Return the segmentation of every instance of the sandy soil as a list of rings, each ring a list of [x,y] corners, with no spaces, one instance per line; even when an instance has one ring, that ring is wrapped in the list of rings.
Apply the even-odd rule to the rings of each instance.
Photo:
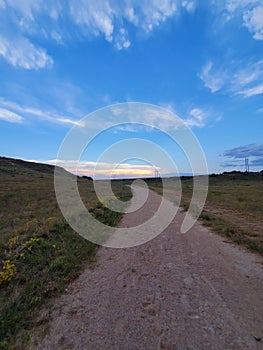
[[[103,248],[99,249],[95,269],[87,268],[83,274],[70,285],[66,293],[56,301],[56,306],[51,315],[50,333],[39,343],[37,349],[144,349],[195,349],[263,349],[263,272],[262,257],[247,252],[212,233],[198,222],[187,234],[179,234],[179,228],[184,216],[184,212],[178,212],[176,218],[162,234],[149,242],[139,246],[125,249]],[[126,214],[120,224],[121,227],[128,227],[142,222],[152,214],[160,202],[160,196],[150,191],[150,197],[142,209],[134,213]],[[141,195],[141,188],[134,191],[134,200]]]

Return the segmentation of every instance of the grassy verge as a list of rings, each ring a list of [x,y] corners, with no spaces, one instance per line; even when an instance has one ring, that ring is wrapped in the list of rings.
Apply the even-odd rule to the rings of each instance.
[[[209,176],[209,190],[205,206],[200,218],[206,226],[209,226],[213,231],[226,237],[236,243],[244,246],[253,251],[263,254],[263,235],[262,231],[263,223],[263,176],[259,173],[245,174],[247,173],[239,173],[235,174],[226,174]],[[182,177],[182,197],[180,205],[186,210],[188,209],[192,194],[193,188],[193,182],[191,177]],[[155,190],[157,193],[162,194],[162,184],[160,180],[156,179],[152,179],[147,182],[151,189]],[[175,193],[172,191],[167,193],[169,199],[174,201]],[[171,185],[173,180],[171,178]]]
[[[49,299],[63,292],[68,283],[79,275],[83,267],[94,259],[98,246],[82,238],[71,229],[62,216],[56,202],[53,183],[53,176],[49,174],[27,173],[14,173],[8,174],[0,172],[0,205],[1,209],[0,220],[1,235],[0,240],[0,349],[25,349],[29,338],[34,333],[35,321],[35,314],[42,306],[46,306]],[[112,212],[98,201],[94,190],[92,181],[85,179],[79,179],[79,189],[84,203],[94,216],[106,224],[113,226],[120,220],[121,214]],[[122,200],[128,200],[131,196],[129,188],[121,181],[112,183],[114,192]]]
[[[229,220],[228,220],[223,217],[217,216],[207,212],[204,210],[200,216],[201,221],[202,220],[203,224],[211,228],[215,232],[224,236],[228,238],[232,241],[240,245],[244,246],[250,250],[255,251],[263,255],[263,249],[262,238],[252,231],[248,231],[237,225]]]

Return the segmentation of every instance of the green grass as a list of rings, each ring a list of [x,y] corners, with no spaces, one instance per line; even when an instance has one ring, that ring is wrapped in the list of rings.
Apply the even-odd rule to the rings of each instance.
[[[208,194],[205,206],[200,218],[204,224],[208,226],[215,232],[227,237],[234,242],[245,246],[249,249],[257,252],[263,255],[263,234],[262,230],[263,224],[263,173],[257,173],[248,174],[244,173],[238,173],[236,174],[224,174],[216,176],[210,176]],[[182,199],[180,205],[186,210],[188,209],[192,194],[193,188],[193,182],[191,177],[182,177]],[[150,188],[161,194],[162,192],[162,182],[158,179],[147,180]],[[173,201],[176,201],[174,191],[172,191],[172,183],[175,179],[170,179],[171,183],[171,192],[168,191],[168,198]]]
[[[36,313],[43,307],[47,307],[49,300],[63,292],[68,284],[80,274],[84,266],[89,266],[94,260],[98,246],[86,240],[73,231],[65,221],[58,207],[55,196],[53,175],[50,167],[38,167],[35,163],[32,169],[27,163],[17,164],[13,167],[8,164],[2,167],[0,158],[0,205],[1,209],[0,222],[0,349],[26,348],[27,341],[34,334],[36,326]],[[100,203],[93,188],[93,182],[87,179],[79,178],[78,183],[81,196],[86,206],[96,218],[108,225],[115,226],[121,217],[120,213],[113,212]],[[114,193],[123,201],[130,199],[131,192],[125,181],[113,181],[112,185]]]

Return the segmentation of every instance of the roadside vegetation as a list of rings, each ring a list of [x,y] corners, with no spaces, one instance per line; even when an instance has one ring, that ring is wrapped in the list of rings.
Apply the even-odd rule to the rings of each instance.
[[[213,174],[209,176],[209,188],[208,195],[205,206],[200,218],[204,224],[210,227],[213,231],[222,235],[234,242],[242,245],[263,255],[263,234],[262,230],[263,224],[263,173],[254,173],[232,172],[230,173],[224,173],[219,175]],[[181,178],[182,184],[182,199],[180,205],[187,210],[189,206],[192,194],[193,186],[193,178],[185,176]],[[160,179],[148,179],[149,187],[159,193],[162,193],[162,183]],[[168,195],[169,199],[175,201],[173,191]]]
[[[34,333],[34,329],[39,326],[35,318],[36,312],[40,310],[43,305],[52,307],[52,297],[56,296],[63,292],[68,284],[79,275],[84,266],[92,266],[98,246],[86,240],[73,231],[65,221],[58,207],[54,191],[53,167],[51,166],[0,158],[0,260],[0,349],[25,349],[30,336]],[[96,218],[109,225],[114,226],[121,219],[121,214],[111,211],[98,201],[93,186],[93,181],[88,178],[78,178],[79,189],[83,202]],[[113,181],[113,188],[115,195],[123,201],[127,201],[131,196],[130,188],[125,185],[125,181]]]

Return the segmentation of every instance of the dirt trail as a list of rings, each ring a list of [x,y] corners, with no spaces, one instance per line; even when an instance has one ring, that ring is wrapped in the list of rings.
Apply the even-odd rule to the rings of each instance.
[[[69,286],[67,293],[57,300],[55,309],[52,313],[50,332],[38,345],[38,349],[132,349],[177,349],[181,350],[188,349],[263,349],[263,271],[262,258],[247,252],[227,242],[198,223],[186,234],[177,233],[184,216],[184,212],[179,212],[175,219],[163,233],[149,242],[137,247],[125,249],[103,248],[99,249],[95,268],[87,270]],[[161,198],[156,193],[150,192],[149,199],[141,210],[125,215],[120,225],[124,227],[134,226],[155,210]],[[134,198],[141,195],[141,188],[134,191]]]

